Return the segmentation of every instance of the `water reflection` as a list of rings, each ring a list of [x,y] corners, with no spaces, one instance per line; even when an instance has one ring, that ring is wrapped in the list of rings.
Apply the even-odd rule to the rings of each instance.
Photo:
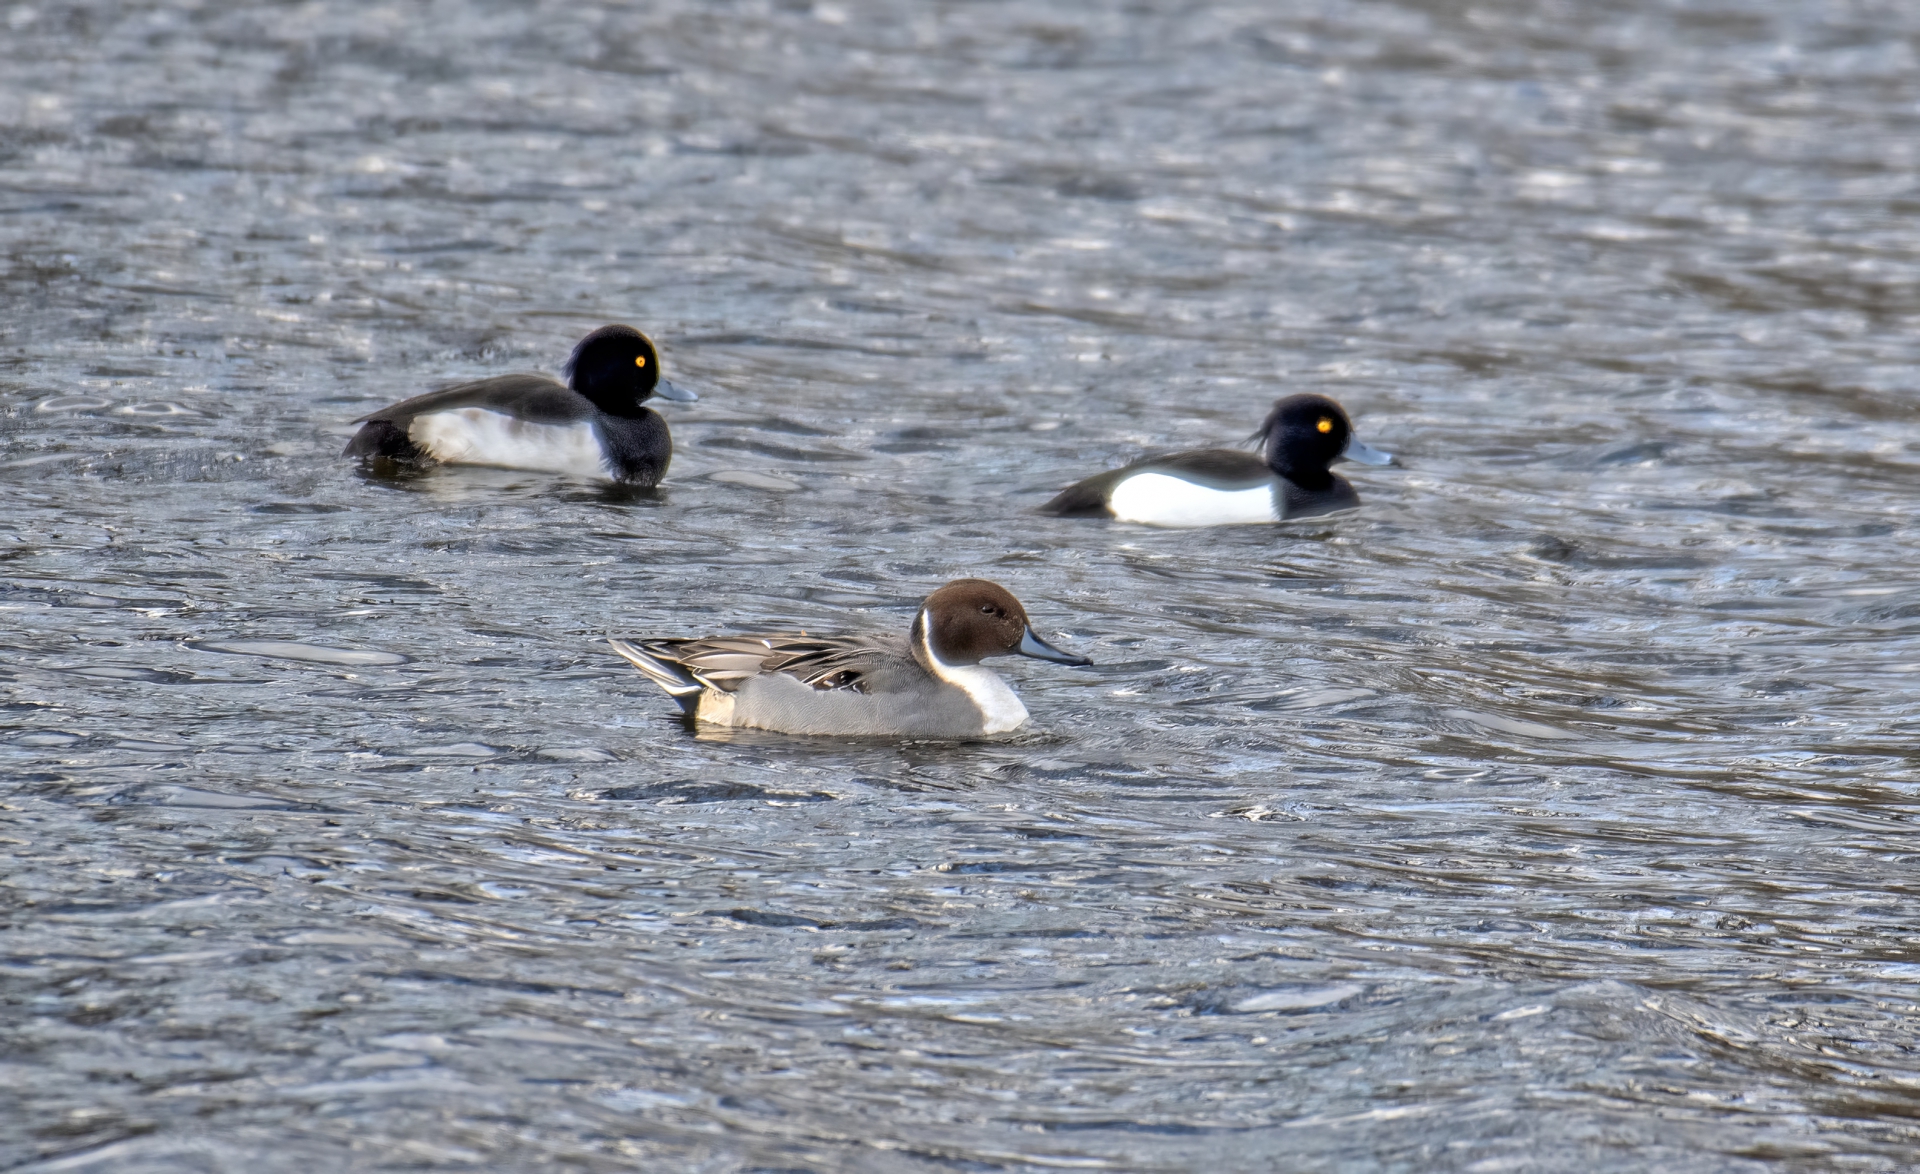
[[[809,1169],[1298,1167],[1684,1169],[1903,1164],[1911,1150],[1912,977],[1902,894],[1913,805],[1914,481],[1910,12],[1733,3],[1720,7],[1362,4],[1344,9],[782,5],[352,9],[112,4],[10,9],[0,140],[7,315],[0,358],[6,789],[13,1113],[0,1152],[27,1169],[337,1168],[373,1151],[422,1166]],[[1000,742],[901,745],[688,729],[601,641],[606,631],[899,630],[930,586],[966,574],[1000,580],[1098,663],[1077,674],[1009,671],[1035,722]],[[485,468],[369,478],[336,457],[355,416],[429,385],[541,366],[602,321],[643,322],[703,400],[675,415],[672,475],[650,494]],[[1232,444],[1276,395],[1331,393],[1403,467],[1366,478],[1362,513],[1289,527],[1170,532],[1036,517],[1060,486],[1150,448]]]

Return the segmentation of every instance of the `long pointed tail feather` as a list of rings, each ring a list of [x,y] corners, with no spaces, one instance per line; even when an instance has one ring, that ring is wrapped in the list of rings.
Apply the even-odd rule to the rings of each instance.
[[[659,659],[629,641],[609,636],[608,643],[615,651],[676,700],[685,713],[693,714],[706,687],[675,664]]]

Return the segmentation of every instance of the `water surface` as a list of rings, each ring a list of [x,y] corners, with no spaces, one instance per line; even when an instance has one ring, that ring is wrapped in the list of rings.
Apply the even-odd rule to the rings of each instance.
[[[0,11],[0,426],[5,928],[0,1167],[53,1170],[1894,1170],[1910,1164],[1920,1106],[1914,685],[1920,662],[1913,342],[1920,319],[1920,13],[1906,5],[1745,0],[1327,4],[489,3],[19,5]],[[952,746],[693,732],[600,638],[763,628],[904,629],[922,595],[962,574],[1005,582],[1047,637],[1097,666],[1007,665],[1035,720],[1011,739]],[[657,493],[471,468],[380,481],[335,458],[353,416],[445,381],[557,365],[578,335],[609,320],[646,328],[698,405],[666,407],[678,452]],[[1364,511],[1285,527],[1169,532],[1035,516],[1059,485],[1157,446],[1232,443],[1290,390],[1334,394],[1401,467],[1355,471]]]

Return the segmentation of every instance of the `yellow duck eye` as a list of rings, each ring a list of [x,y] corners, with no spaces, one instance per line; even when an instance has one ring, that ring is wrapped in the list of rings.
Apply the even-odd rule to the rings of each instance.
[[[638,368],[644,368],[647,363],[647,358],[643,355],[641,356],[637,356],[635,360],[635,366]]]
[[[1318,419],[1316,427],[1319,432],[1323,434],[1330,433],[1333,429],[1334,424],[1331,418],[1322,416]]]

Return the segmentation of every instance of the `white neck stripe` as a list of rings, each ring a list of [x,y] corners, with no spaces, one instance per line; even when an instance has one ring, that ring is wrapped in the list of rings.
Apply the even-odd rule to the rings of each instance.
[[[1009,731],[1025,722],[1029,713],[1011,689],[996,673],[979,665],[952,665],[945,662],[935,653],[931,640],[931,616],[924,608],[919,617],[920,645],[929,669],[936,678],[963,691],[981,713],[982,733],[991,734]]]

